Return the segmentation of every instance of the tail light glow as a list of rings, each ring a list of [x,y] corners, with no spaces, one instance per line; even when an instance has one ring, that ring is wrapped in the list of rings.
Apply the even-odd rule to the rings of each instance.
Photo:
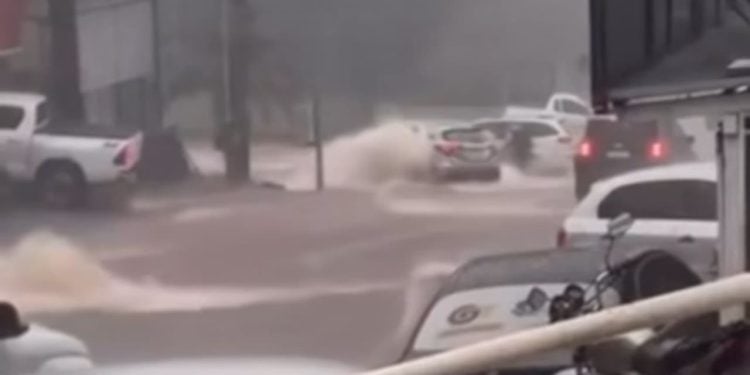
[[[130,140],[122,147],[113,160],[114,165],[121,167],[126,170],[132,169],[136,165],[140,158],[140,149],[141,137],[139,136]]]
[[[448,156],[452,156],[456,154],[459,150],[461,146],[460,143],[456,142],[443,142],[435,145],[435,149],[442,154]]]
[[[590,157],[593,155],[593,145],[591,141],[587,139],[582,141],[579,145],[578,150],[578,155],[585,158]]]
[[[667,148],[665,142],[661,141],[662,140],[658,140],[653,142],[649,145],[649,149],[648,153],[650,158],[658,160],[658,159],[662,159],[666,156],[667,152]]]

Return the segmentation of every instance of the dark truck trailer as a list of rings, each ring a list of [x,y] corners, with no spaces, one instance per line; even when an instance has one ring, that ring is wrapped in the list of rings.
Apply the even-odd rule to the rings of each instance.
[[[750,26],[739,11],[729,5],[735,0],[590,0],[592,105],[597,114],[617,115],[617,123],[631,126],[605,126],[614,124],[589,124],[584,142],[579,147],[575,160],[576,195],[580,199],[597,180],[635,169],[702,158],[698,149],[705,155],[714,154],[710,143],[704,139],[712,137],[708,128],[696,131],[696,124],[691,124],[684,129],[677,121],[690,116],[704,117],[706,124],[717,120],[704,115],[735,110],[749,103],[740,92],[747,83],[747,73],[729,66],[750,57]],[[604,157],[611,153],[614,159]]]

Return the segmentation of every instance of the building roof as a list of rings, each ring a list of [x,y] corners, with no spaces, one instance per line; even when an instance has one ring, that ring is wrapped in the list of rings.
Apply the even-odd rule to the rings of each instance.
[[[638,170],[626,173],[600,181],[595,184],[595,188],[607,190],[612,190],[617,187],[634,183],[650,181],[658,181],[680,179],[717,180],[717,171],[715,162],[691,162],[650,168]]]

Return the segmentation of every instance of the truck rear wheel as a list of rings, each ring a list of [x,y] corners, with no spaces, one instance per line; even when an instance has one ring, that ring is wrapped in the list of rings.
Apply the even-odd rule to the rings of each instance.
[[[44,167],[39,173],[37,180],[37,186],[39,197],[44,205],[51,208],[60,209],[69,209],[79,207],[85,203],[86,193],[86,183],[83,175],[78,168],[73,165],[63,164],[56,164]]]

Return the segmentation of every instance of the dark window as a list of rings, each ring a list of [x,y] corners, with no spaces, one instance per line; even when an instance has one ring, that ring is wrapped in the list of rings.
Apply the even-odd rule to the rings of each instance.
[[[49,113],[48,106],[46,102],[41,102],[37,107],[36,113],[37,127],[41,126],[39,125],[44,125],[49,119]]]
[[[570,101],[562,101],[562,112],[566,113],[586,116],[590,114],[587,108],[577,103]]]
[[[700,220],[704,221],[717,220],[717,187],[715,183],[701,180],[673,180],[669,181],[663,181],[640,183],[622,187],[610,193],[598,207],[598,218],[610,219],[627,212],[637,219],[692,220]]]
[[[17,128],[20,124],[23,119],[24,113],[23,109],[18,107],[10,106],[0,106],[0,130],[13,130]]]
[[[518,122],[516,123],[510,123],[509,126],[512,131],[522,132],[532,137],[542,137],[553,136],[558,135],[558,131],[552,127],[544,123],[534,122]]]

